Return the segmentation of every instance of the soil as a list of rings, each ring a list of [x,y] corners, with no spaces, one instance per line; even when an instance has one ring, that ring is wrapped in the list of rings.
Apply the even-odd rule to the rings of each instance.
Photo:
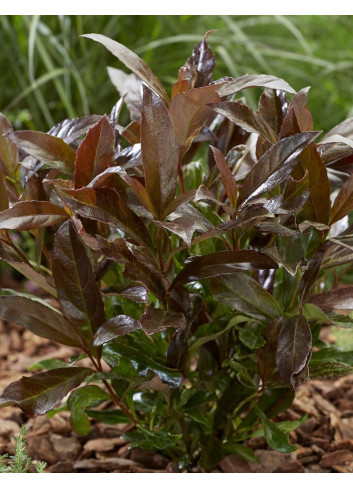
[[[247,444],[254,449],[260,464],[250,463],[236,456],[229,456],[221,461],[213,472],[251,473],[290,473],[294,472],[305,473],[353,473],[353,375],[333,379],[310,381],[302,385],[297,391],[295,400],[290,409],[279,416],[278,420],[296,420],[306,414],[308,418],[295,432],[289,433],[290,441],[298,446],[298,451],[291,453],[278,453],[268,447],[263,437],[251,439]],[[46,471],[51,473],[68,472],[106,472],[115,473],[128,472],[133,473],[162,472],[167,473],[178,472],[177,465],[158,453],[132,448],[121,436],[134,427],[125,424],[107,425],[94,421],[89,436],[79,436],[71,430],[68,411],[61,411],[49,420],[45,415],[29,419],[17,407],[7,407],[0,410],[0,454],[12,453],[14,445],[13,436],[18,434],[22,424],[28,425],[30,431],[26,434],[28,454],[34,461],[44,460],[47,464]],[[59,347],[48,340],[42,339],[23,329],[0,321],[0,391],[10,383],[19,379],[24,374],[28,374],[27,368],[38,360],[51,357],[67,361],[77,351],[68,347]],[[203,471],[195,467],[192,471],[197,472]]]

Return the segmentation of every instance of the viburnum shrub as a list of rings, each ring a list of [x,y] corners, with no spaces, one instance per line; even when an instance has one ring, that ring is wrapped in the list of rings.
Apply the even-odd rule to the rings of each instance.
[[[126,422],[133,425],[124,438],[142,449],[157,450],[187,469],[197,465],[211,470],[226,454],[237,454],[254,461],[255,457],[245,440],[263,435],[271,448],[284,452],[296,450],[286,435],[304,420],[275,422],[290,405],[296,388],[306,379],[345,374],[352,371],[353,355],[325,343],[320,337],[322,326],[331,324],[351,328],[353,321],[346,311],[352,308],[353,286],[340,286],[353,260],[353,233],[347,217],[353,206],[353,118],[344,121],[324,136],[314,128],[307,102],[308,87],[296,93],[284,80],[264,74],[211,80],[215,62],[206,34],[181,69],[169,95],[148,66],[126,47],[102,35],[92,34],[85,36],[106,46],[133,74],[110,68],[108,73],[122,95],[109,116],[92,115],[64,121],[47,132],[13,131],[5,116],[1,115],[0,156],[0,256],[4,261],[33,283],[26,293],[3,288],[0,300],[0,316],[42,337],[74,348],[78,354],[68,363],[45,358],[32,367],[41,371],[10,384],[2,393],[0,405],[16,405],[30,417],[58,409],[70,409],[72,428],[81,435],[89,434],[91,418],[110,424]],[[256,112],[235,95],[250,87],[264,87]],[[121,123],[129,110],[131,123]]]

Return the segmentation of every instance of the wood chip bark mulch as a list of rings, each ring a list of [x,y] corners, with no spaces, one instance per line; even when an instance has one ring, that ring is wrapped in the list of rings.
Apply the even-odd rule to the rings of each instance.
[[[213,472],[252,473],[353,473],[353,375],[330,380],[309,381],[298,389],[294,403],[288,411],[279,416],[279,420],[296,420],[307,413],[308,419],[296,431],[290,434],[290,441],[298,446],[298,451],[287,454],[279,453],[270,449],[263,438],[253,438],[248,443],[254,450],[261,464],[250,463],[236,456],[227,456]],[[41,460],[47,463],[46,471],[51,473],[68,472],[103,472],[118,473],[125,472],[136,473],[159,472],[170,473],[179,471],[176,464],[160,454],[131,447],[121,436],[132,427],[124,424],[111,426],[94,421],[91,433],[85,437],[77,435],[72,431],[69,421],[69,412],[63,411],[49,419],[45,416],[29,419],[16,407],[7,407],[0,410],[0,454],[12,453],[14,445],[13,436],[19,433],[20,427],[24,423],[30,428],[27,435],[28,455],[35,461]],[[28,374],[27,368],[38,360],[51,357],[66,360],[76,352],[71,348],[58,346],[29,332],[0,321],[0,391],[11,382],[18,380],[24,374]],[[199,468],[194,468],[192,472],[200,472]]]

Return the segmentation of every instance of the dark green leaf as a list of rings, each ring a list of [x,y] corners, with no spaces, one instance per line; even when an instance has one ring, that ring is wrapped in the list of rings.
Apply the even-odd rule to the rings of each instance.
[[[266,342],[261,334],[261,332],[258,327],[256,330],[250,329],[245,327],[243,328],[238,327],[239,334],[239,338],[242,343],[247,347],[252,350],[257,349],[264,346]]]
[[[66,221],[59,229],[55,235],[54,242],[52,270],[55,283],[57,288],[59,300],[65,317],[80,331],[80,335],[89,343],[92,339],[92,335],[105,320],[103,300],[95,278],[92,265],[85,248],[79,237],[78,233],[71,221]]]
[[[175,287],[178,284],[214,277],[226,275],[232,275],[236,272],[247,270],[267,269],[278,268],[278,266],[273,260],[262,253],[250,250],[237,250],[235,251],[227,251],[217,252],[191,258],[173,282],[171,288]]]
[[[74,180],[75,188],[80,188],[89,184],[93,178],[104,171],[112,164],[114,156],[114,132],[106,116],[103,116],[97,124],[92,128],[88,132],[85,139],[81,143],[78,149],[75,164]]]
[[[0,213],[0,229],[10,229],[23,231],[41,228],[57,224],[68,218],[67,213],[60,207],[50,202],[42,201],[25,201],[15,203],[12,207],[1,212]]]
[[[6,320],[14,323],[29,330],[33,333],[41,337],[67,345],[81,348],[88,345],[84,338],[80,336],[79,332],[67,321],[64,319],[60,313],[52,308],[45,306],[40,302],[23,297],[3,296],[0,299],[0,316]]]
[[[29,367],[27,369],[28,371],[39,370],[50,370],[60,368],[67,368],[70,366],[64,362],[60,360],[54,359],[43,359],[33,364]]]
[[[185,327],[185,316],[181,313],[166,309],[156,309],[153,307],[148,307],[143,315],[142,315],[140,320],[142,329],[144,330],[146,334],[151,335],[170,327],[174,327],[178,329]]]
[[[349,375],[353,373],[353,366],[349,366],[343,363],[335,362],[326,362],[316,365],[310,366],[310,379],[325,379],[329,377],[335,377]]]
[[[74,367],[67,367],[69,368],[54,369],[47,372],[35,374],[31,377],[22,377],[21,380],[11,383],[2,393],[0,399],[0,406],[3,407],[10,405],[15,405],[21,409],[26,415],[31,416],[40,415],[44,414],[56,406],[66,395],[71,390],[80,385],[83,381],[92,371],[91,369]]]
[[[154,432],[146,429],[139,425],[137,427],[137,431],[133,431],[125,434],[123,438],[130,442],[132,447],[137,446],[143,450],[164,450],[173,447],[178,444],[181,439],[182,435],[177,435],[162,431],[158,432]]]
[[[155,211],[155,217],[163,219],[165,210],[175,197],[179,157],[179,147],[168,113],[167,109],[163,101],[153,93],[153,91],[144,86],[143,90],[143,107],[141,119],[141,149],[146,189]]]
[[[85,411],[88,406],[97,401],[103,402],[110,399],[110,395],[99,387],[95,385],[87,385],[72,392],[68,400],[68,407],[70,411],[70,423],[75,432],[83,436],[89,434],[91,428],[89,419]]]
[[[239,102],[221,102],[208,105],[218,113],[222,115],[246,131],[252,133],[257,133],[265,139],[271,144],[275,144],[278,139],[276,134],[272,128],[259,114],[255,112],[246,105]]]
[[[93,339],[93,346],[99,346],[120,336],[122,336],[134,331],[135,331],[141,327],[139,322],[135,319],[125,315],[120,315],[109,319],[100,326],[96,332]]]
[[[105,424],[114,425],[120,423],[129,423],[131,422],[130,418],[125,415],[122,411],[113,409],[101,410],[86,409],[86,414],[90,417],[98,420]]]
[[[119,355],[123,358],[129,358],[130,361],[134,361],[142,368],[151,370],[159,376],[162,381],[168,384],[172,387],[180,387],[183,380],[182,374],[176,370],[164,366],[156,362],[147,354],[142,351],[141,348],[138,349],[115,342],[113,343],[108,343],[104,348],[104,354],[109,356],[112,355]]]
[[[211,281],[211,291],[216,299],[235,310],[254,318],[261,320],[275,319],[283,314],[280,307],[271,294],[264,290],[254,279],[247,275],[242,273],[236,273],[220,278],[213,278]]]
[[[302,314],[291,318],[283,324],[279,333],[276,354],[276,362],[278,370],[282,378],[291,385],[295,390],[301,383],[297,376],[304,370],[308,363],[310,358],[312,343],[312,337],[310,328],[308,322]]]
[[[259,417],[260,417],[263,425],[264,435],[267,442],[270,447],[274,450],[281,452],[287,453],[295,451],[297,447],[288,443],[288,436],[282,431],[278,427],[275,423],[271,422],[260,409],[255,406]]]
[[[69,175],[73,173],[76,154],[74,150],[60,138],[41,132],[28,130],[20,131],[7,133],[7,137],[20,148],[30,155],[36,158],[52,168],[56,168]]]
[[[84,34],[83,37],[86,37],[102,44],[128,68],[139,77],[167,103],[170,101],[162,85],[158,79],[147,64],[133,52],[123,45],[101,34],[92,34]]]
[[[252,168],[244,181],[243,186],[239,194],[238,201],[243,205],[252,198],[258,197],[271,190],[287,178],[299,160],[300,153],[318,136],[319,132],[308,132],[306,133],[300,133],[281,140],[270,148],[258,161]]]

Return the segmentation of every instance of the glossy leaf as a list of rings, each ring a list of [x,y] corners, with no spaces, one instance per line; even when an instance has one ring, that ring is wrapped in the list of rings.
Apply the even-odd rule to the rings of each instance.
[[[134,331],[138,330],[141,326],[139,322],[135,319],[125,315],[119,315],[109,319],[102,324],[98,329],[95,334],[93,340],[93,346],[99,346],[120,336],[123,336]]]
[[[192,89],[186,92],[177,94],[173,99],[169,107],[169,113],[179,145],[183,146],[186,145],[188,140],[195,138],[201,129],[207,122],[215,116],[214,112],[207,104],[218,102],[219,98],[217,91],[219,85],[208,85],[210,86]]]
[[[79,118],[67,119],[64,120],[58,124],[51,128],[48,134],[63,139],[68,145],[76,141],[100,120],[100,115],[88,115]]]
[[[103,116],[96,125],[89,130],[85,138],[81,143],[78,149],[75,164],[74,180],[75,188],[80,188],[89,184],[92,179],[112,165],[114,154],[114,133],[106,116]]]
[[[141,137],[142,159],[146,189],[155,211],[155,217],[160,218],[164,217],[165,210],[174,198],[176,187],[179,157],[179,148],[168,113],[167,109],[163,101],[150,90],[146,87],[143,88],[143,106],[141,122]]]
[[[310,302],[319,307],[325,312],[336,310],[349,310],[353,309],[353,286],[346,286],[342,287],[318,294],[312,295],[310,298]]]
[[[135,431],[124,434],[123,438],[130,442],[132,447],[137,446],[143,450],[164,450],[173,447],[178,444],[181,439],[182,435],[178,435],[166,432],[154,432],[146,429],[139,425]]]
[[[247,275],[242,273],[236,273],[220,278],[215,278],[211,279],[211,292],[218,301],[245,315],[264,321],[271,319],[275,319],[282,316],[281,308],[271,294],[264,290],[254,279]]]
[[[343,185],[335,199],[332,208],[329,221],[331,225],[338,221],[350,213],[353,209],[353,176],[351,176]]]
[[[170,310],[157,309],[152,307],[148,307],[143,315],[142,315],[140,320],[142,328],[146,334],[151,335],[162,331],[167,328],[172,327],[179,329],[185,327],[185,318],[183,314]]]
[[[222,115],[246,131],[252,133],[257,133],[265,139],[271,144],[276,144],[278,137],[272,128],[259,114],[255,112],[246,105],[239,102],[220,102],[213,104],[209,104],[210,107],[218,113]]]
[[[180,68],[179,73],[178,80],[181,81],[187,80],[190,84],[190,88],[196,88],[209,85],[212,80],[212,74],[215,67],[215,57],[210,47],[207,42],[208,36],[214,31],[208,31],[200,42],[195,46],[191,55],[186,62],[185,65]]]
[[[141,348],[137,349],[117,342],[106,344],[104,351],[105,354],[110,355],[119,355],[123,358],[127,358],[131,361],[135,362],[142,368],[151,370],[157,374],[163,382],[164,382],[175,388],[180,386],[183,380],[182,374],[178,371],[167,367],[157,362],[142,350]]]
[[[260,196],[274,188],[288,177],[295,166],[298,162],[299,154],[318,136],[319,132],[310,132],[297,134],[281,140],[270,148],[258,161],[252,168],[250,172],[245,179],[241,190],[239,194],[238,201],[243,205],[249,200]]]
[[[330,137],[335,135],[339,135],[352,140],[353,138],[353,117],[350,117],[337,125],[333,128],[326,134],[324,139],[330,138]]]
[[[173,282],[171,288],[175,287],[178,284],[214,277],[226,275],[232,275],[236,272],[247,270],[269,269],[279,267],[275,262],[264,254],[250,250],[239,250],[237,251],[225,251],[212,253],[192,258],[185,266]]]
[[[259,348],[256,353],[258,365],[259,374],[263,382],[266,382],[271,379],[272,373],[276,366],[276,360],[275,355],[277,347],[278,335],[283,323],[283,318],[281,317],[271,322],[266,326],[265,335],[266,343],[263,347]]]
[[[173,221],[154,221],[154,223],[157,227],[167,229],[177,235],[181,237],[188,246],[190,246],[194,232],[196,227],[194,219],[185,217],[175,218]]]
[[[152,267],[147,266],[144,259],[130,250],[124,240],[120,239],[117,239],[113,241],[109,241],[101,237],[98,237],[98,242],[101,249],[105,256],[118,262],[125,264],[128,277],[135,281],[142,283],[147,289],[160,298],[163,296],[163,291],[161,279],[162,277],[161,272]]]
[[[282,378],[287,382],[295,389],[301,384],[301,380],[297,376],[304,370],[308,363],[310,358],[312,343],[312,337],[310,327],[307,321],[303,315],[299,315],[291,318],[283,324],[279,333],[276,354],[276,362],[278,370]]]
[[[288,103],[285,92],[283,90],[279,90],[265,89],[260,98],[259,104],[259,108],[258,112],[262,117],[272,128],[275,132],[275,134],[279,134],[285,116],[288,108]]]
[[[69,321],[78,329],[87,342],[91,341],[92,335],[105,320],[104,306],[101,293],[96,282],[91,262],[84,246],[72,222],[66,221],[59,229],[55,235],[54,242],[52,270],[55,283],[57,288],[59,300],[65,317]]]
[[[326,167],[319,154],[314,144],[310,144],[300,155],[300,166],[299,164],[293,173],[294,178],[301,178],[308,170],[309,178],[309,197],[304,206],[304,210],[306,215],[309,220],[325,224],[329,223],[328,222],[330,211],[330,184]]]
[[[18,407],[28,416],[32,416],[45,414],[59,404],[59,403],[66,395],[70,391],[81,384],[84,380],[92,371],[91,369],[74,367],[67,367],[69,368],[53,369],[47,372],[35,374],[31,377],[24,377],[20,380],[12,383],[3,391],[0,397],[0,407],[14,405]]]
[[[120,97],[124,98],[124,102],[129,110],[132,121],[139,121],[141,116],[142,102],[142,85],[141,81],[134,73],[130,74],[127,74],[123,71],[112,67],[108,67],[107,69],[109,77],[111,81],[118,91],[120,95]]]
[[[281,79],[270,75],[260,74],[258,75],[245,75],[235,79],[231,79],[221,87],[217,90],[219,95],[222,97],[232,95],[244,89],[252,87],[259,87],[270,88],[276,90],[282,90],[291,93],[296,93],[295,91],[288,83]]]
[[[85,411],[87,407],[94,403],[96,405],[97,401],[101,403],[102,402],[110,399],[110,395],[98,386],[94,385],[87,385],[72,392],[68,400],[68,407],[70,411],[70,423],[75,432],[82,436],[88,435],[91,428],[90,422]]]
[[[0,229],[7,229],[24,231],[41,228],[57,224],[68,218],[68,216],[64,209],[50,202],[42,201],[25,201],[15,203],[12,207],[1,212],[0,213]]]
[[[6,183],[3,172],[2,172],[0,168],[0,212],[5,210],[9,208],[9,201]]]
[[[308,108],[307,95],[310,87],[306,87],[293,96],[291,100],[288,108],[288,112],[293,110],[298,124],[301,132],[309,131],[313,131],[313,121],[312,116]],[[284,121],[284,125],[287,123]]]
[[[14,322],[17,325],[29,330],[33,333],[41,337],[67,345],[81,348],[87,345],[85,338],[81,336],[78,330],[65,319],[63,317],[60,312],[35,300],[32,300],[24,297],[12,296],[0,296],[0,317],[8,321]]]
[[[0,167],[5,175],[13,177],[15,172],[18,165],[18,150],[16,145],[12,142],[4,134],[8,134],[13,131],[12,127],[10,123],[7,119],[4,114],[0,113]]]
[[[270,447],[274,450],[281,452],[287,453],[295,451],[298,448],[294,445],[291,445],[288,440],[288,436],[274,423],[270,421],[260,409],[255,406],[258,414],[261,419],[263,425],[264,435],[267,442]]]
[[[235,208],[236,207],[237,197],[238,192],[235,178],[230,169],[226,161],[224,156],[221,151],[214,147],[210,146],[212,151],[215,162],[219,170],[220,170],[221,178],[224,188],[231,206]]]
[[[35,131],[27,130],[21,131],[11,132],[7,134],[7,137],[20,148],[30,155],[36,158],[52,168],[56,168],[69,175],[73,173],[76,154],[74,150],[66,143],[61,139],[52,135]]]
[[[122,230],[137,241],[145,244],[151,247],[150,237],[142,220],[129,208],[121,197],[114,190],[105,187],[99,188],[86,188],[75,190],[66,190],[56,187],[57,191],[69,208],[74,212],[83,217],[103,222]]]
[[[149,297],[147,289],[145,287],[137,285],[132,285],[130,286],[121,288],[112,286],[105,289],[103,291],[105,295],[118,295],[129,299],[139,303],[149,303]]]
[[[169,99],[162,85],[158,79],[153,73],[149,66],[139,57],[133,52],[123,45],[101,34],[95,34],[84,34],[83,37],[86,37],[102,44],[129,69],[138,76],[168,104]]]

